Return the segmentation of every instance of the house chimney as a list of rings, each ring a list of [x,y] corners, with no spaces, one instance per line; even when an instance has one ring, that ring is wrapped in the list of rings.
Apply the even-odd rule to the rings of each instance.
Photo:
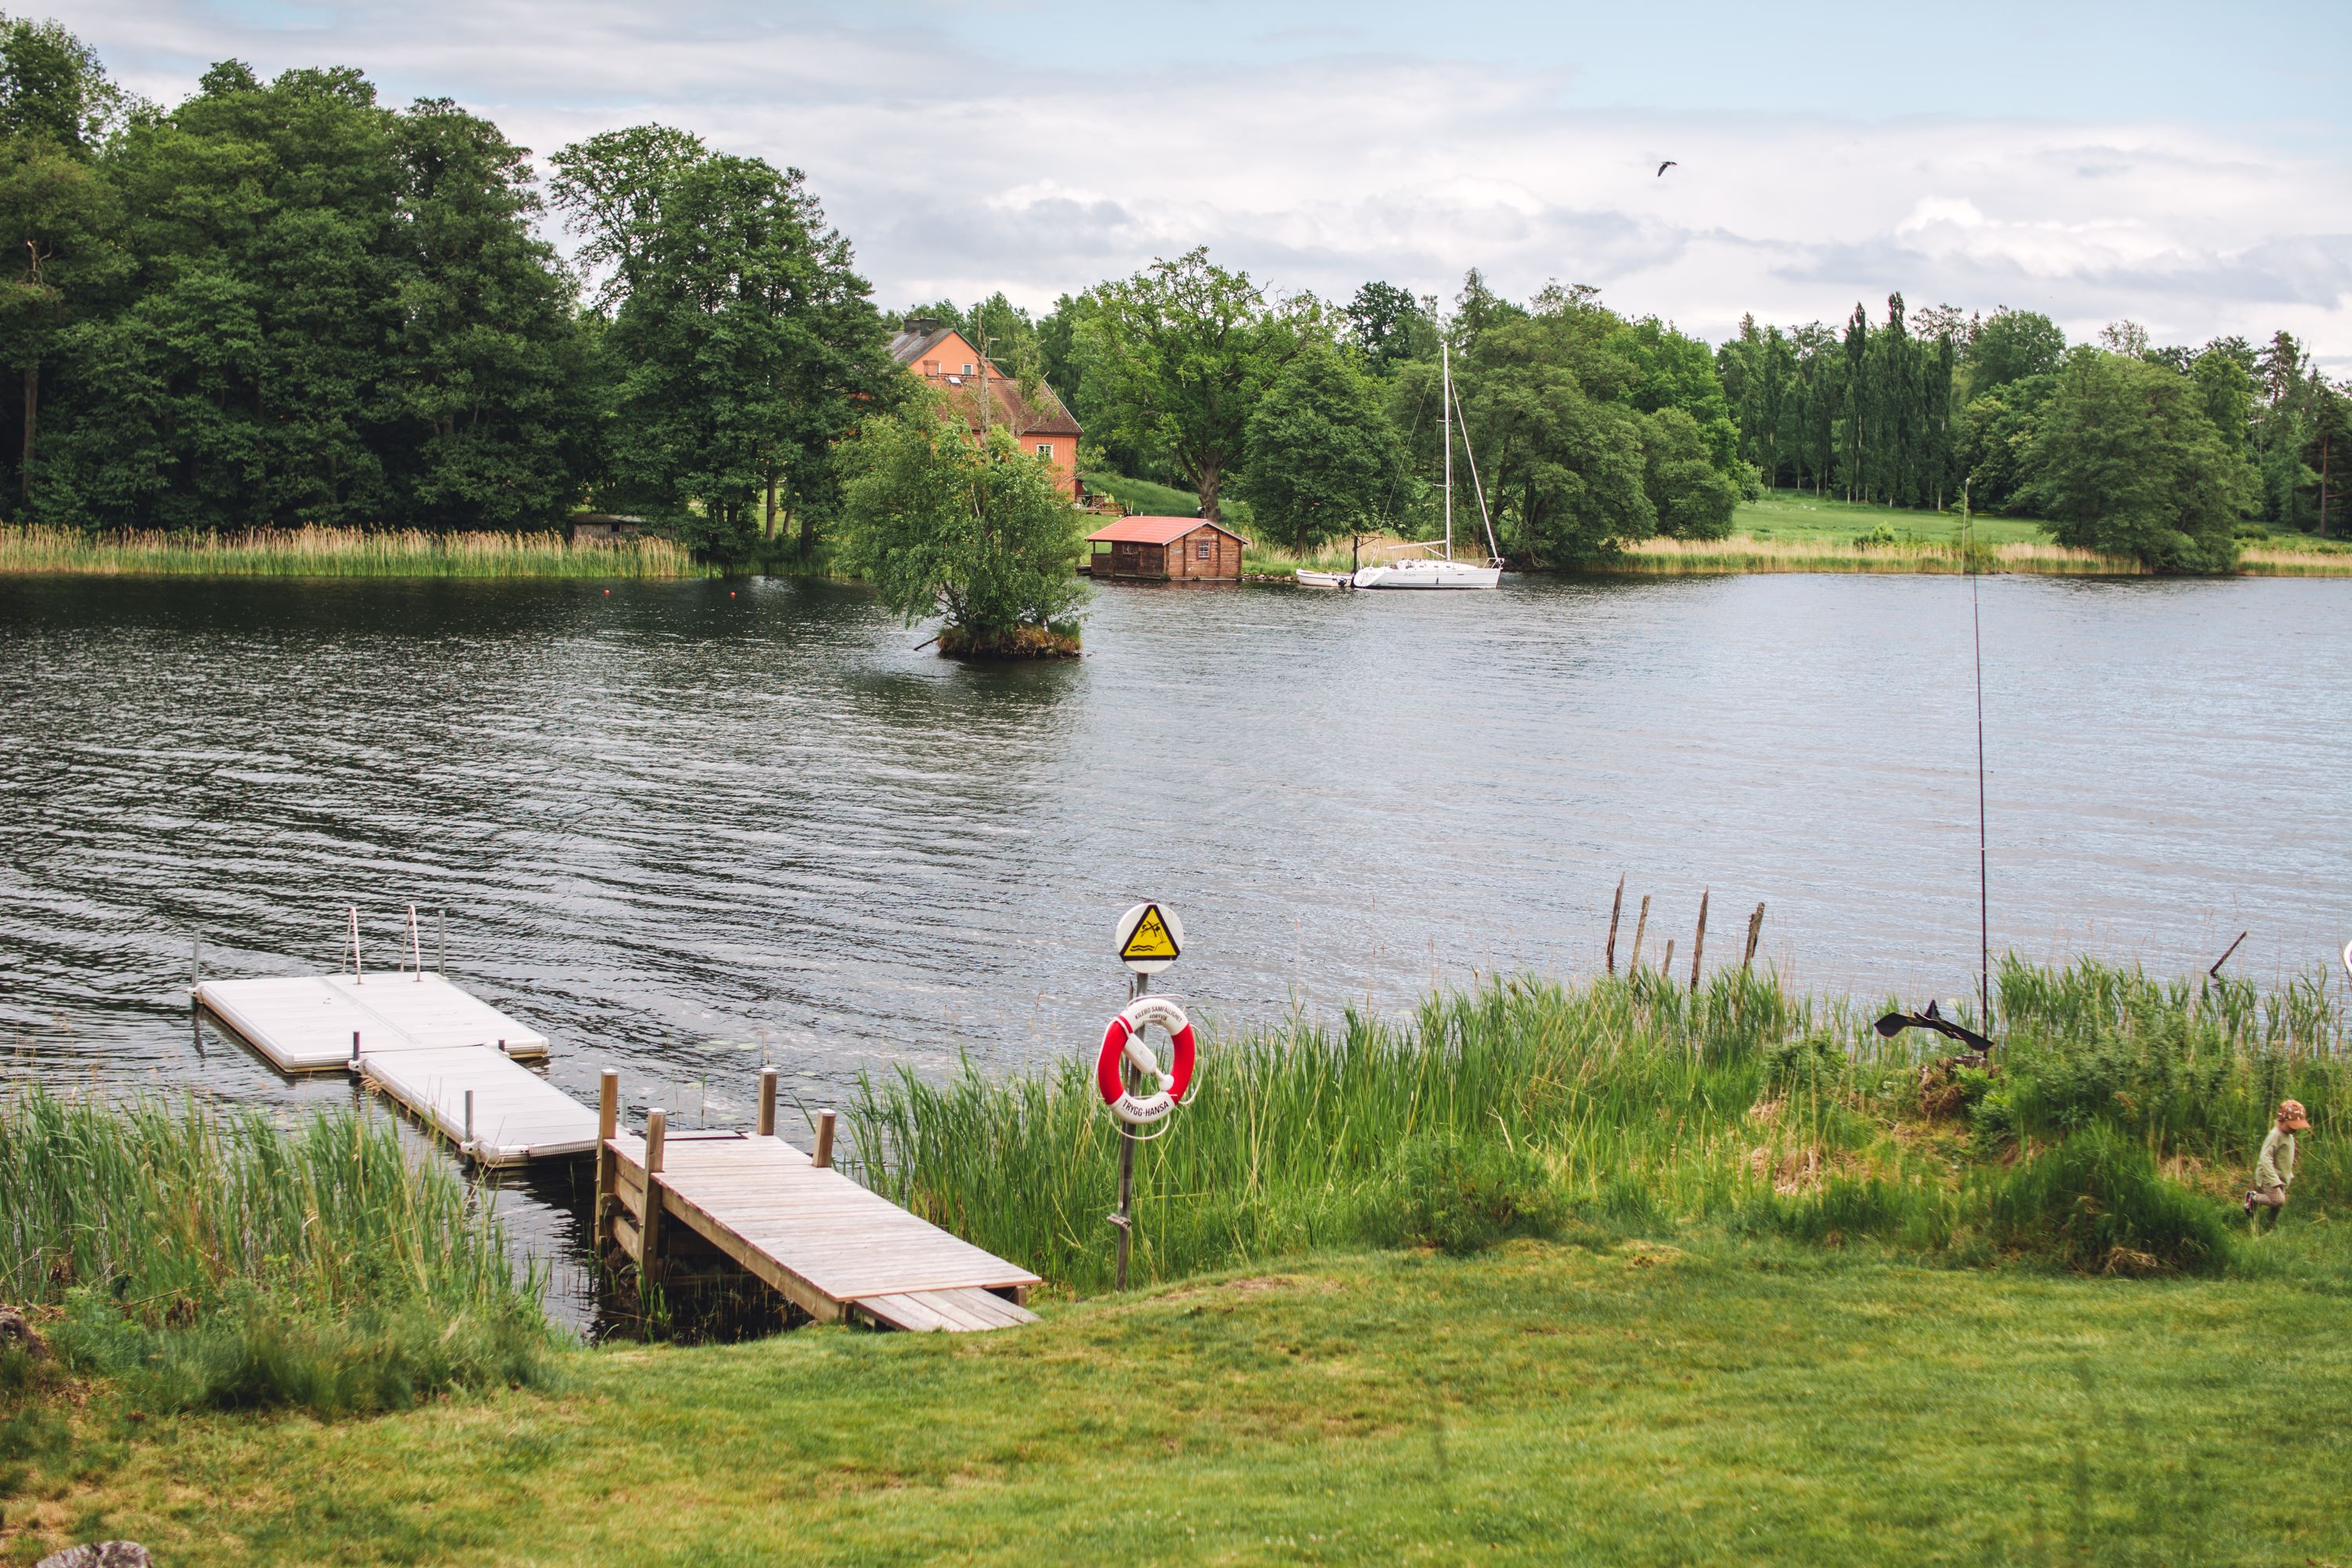
[[[926,335],[938,330],[939,323],[936,318],[909,315],[902,321],[902,331],[916,335]]]

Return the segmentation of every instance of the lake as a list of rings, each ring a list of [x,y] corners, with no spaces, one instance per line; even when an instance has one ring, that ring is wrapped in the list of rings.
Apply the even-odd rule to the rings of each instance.
[[[1701,891],[1712,891],[1708,963],[1737,963],[1749,910],[1767,904],[1760,954],[1805,988],[1916,1001],[1971,991],[1978,943],[1976,739],[1969,584],[1950,577],[1764,576],[1638,581],[1509,581],[1500,593],[1423,595],[1106,586],[1095,597],[1083,660],[982,670],[939,660],[859,589],[812,583],[0,581],[0,921],[7,1076],[116,1092],[145,1085],[281,1105],[350,1100],[341,1079],[288,1083],[187,1010],[191,939],[213,975],[335,969],[347,902],[360,905],[369,963],[393,965],[405,904],[423,910],[428,957],[444,923],[450,976],[551,1036],[554,1081],[593,1103],[597,1069],[617,1066],[629,1105],[667,1104],[684,1123],[745,1124],[763,1060],[807,1109],[843,1102],[861,1071],[1006,1071],[1091,1048],[1124,994],[1109,928],[1129,902],[1157,897],[1182,915],[1188,947],[1165,984],[1220,1026],[1409,1005],[1430,987],[1501,970],[1579,974],[1599,966],[1613,887],[1654,900],[1645,952],[1686,962]],[[2189,973],[2250,930],[2231,968],[2263,979],[2320,971],[2352,931],[2352,591],[2327,580],[2094,581],[2001,577],[1981,582],[1992,944],[2040,959],[2096,953]],[[579,1297],[582,1207],[569,1173],[516,1181],[502,1201],[527,1244],[561,1262],[560,1296]]]

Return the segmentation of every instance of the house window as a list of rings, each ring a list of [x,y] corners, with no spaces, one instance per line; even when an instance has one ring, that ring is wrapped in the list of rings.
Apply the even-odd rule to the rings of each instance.
[[[967,376],[972,375],[975,372],[975,366],[971,363],[965,363],[962,367],[962,374]]]
[[[924,361],[923,373],[926,376],[937,376],[940,372],[940,362],[933,360]]]
[[[1203,562],[1213,560],[1213,545],[1212,541],[1203,539],[1196,543],[1196,558]]]
[[[1053,447],[1050,443],[1038,443],[1035,447],[1036,455],[1042,458],[1050,459],[1054,454]]]

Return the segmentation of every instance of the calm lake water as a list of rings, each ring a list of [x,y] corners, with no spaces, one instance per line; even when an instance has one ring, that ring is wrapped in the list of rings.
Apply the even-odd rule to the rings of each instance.
[[[1654,897],[1649,953],[1671,936],[1684,963],[1702,889],[1714,891],[1707,957],[1736,962],[1748,910],[1768,903],[1763,952],[1806,987],[1922,999],[1969,990],[1977,945],[1975,740],[1967,584],[1943,578],[1779,576],[1634,583],[1512,582],[1496,595],[1323,595],[1297,590],[1102,590],[1081,662],[982,671],[939,660],[858,590],[814,584],[0,582],[0,1074],[113,1090],[152,1085],[285,1105],[350,1098],[343,1081],[286,1082],[186,1008],[191,937],[214,974],[335,969],[346,902],[361,906],[371,961],[392,964],[402,905],[445,910],[451,976],[551,1035],[554,1081],[590,1100],[599,1068],[619,1066],[628,1102],[743,1125],[763,1058],[808,1107],[840,1102],[861,1070],[1008,1070],[1089,1048],[1123,991],[1108,927],[1129,901],[1156,896],[1184,917],[1189,947],[1168,984],[1221,1026],[1410,1003],[1431,985],[1503,969],[1580,973],[1598,966],[1613,885]],[[1994,578],[1982,584],[1994,945],[2042,958],[2098,952],[2185,973],[2252,930],[2232,967],[2265,977],[2319,970],[2352,931],[2352,587],[2325,581],[2104,582]],[[521,1181],[503,1200],[529,1245],[565,1262],[561,1288],[577,1293],[578,1194],[561,1173]]]

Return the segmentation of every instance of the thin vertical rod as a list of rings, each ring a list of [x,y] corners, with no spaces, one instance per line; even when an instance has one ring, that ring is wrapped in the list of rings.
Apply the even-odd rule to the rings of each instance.
[[[1451,561],[1452,480],[1450,407],[1452,397],[1450,374],[1450,348],[1442,335],[1441,340],[1442,373],[1441,432],[1444,449],[1444,542],[1445,560]]]
[[[1980,613],[1977,564],[1972,554],[1972,521],[1967,485],[1964,480],[1964,534],[1963,552],[1970,580],[1977,730],[1977,775],[1979,801],[1980,968],[1979,989],[1981,1027],[1989,1036],[1994,1025],[1990,1001],[1989,874]]]
[[[1129,1287],[1132,1229],[1132,1200],[1136,1139],[1133,1127],[1122,1120],[1118,1185],[1116,1254],[1116,1289],[1123,1293]],[[1130,1000],[1141,997],[1149,984],[1146,975],[1134,973],[1130,982]],[[1124,1075],[1128,1069],[1123,1063],[1119,1070]]]

